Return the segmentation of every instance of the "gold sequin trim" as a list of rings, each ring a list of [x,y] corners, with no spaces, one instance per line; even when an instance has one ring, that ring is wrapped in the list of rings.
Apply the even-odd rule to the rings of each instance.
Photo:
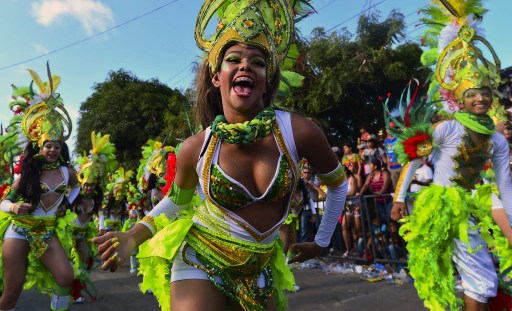
[[[151,231],[155,232],[157,231],[157,227],[153,217],[148,215],[149,216],[145,216],[140,222],[144,223],[152,227],[154,229]]]
[[[402,186],[403,183],[409,167],[410,166],[410,162],[408,162],[403,168],[399,177],[399,180],[397,181],[395,193],[393,197],[393,203],[397,202],[398,197],[401,190]]]
[[[209,146],[208,146],[205,157],[202,174],[203,182],[203,192],[207,199],[207,201],[217,207],[222,212],[225,217],[227,217],[235,222],[247,231],[256,241],[260,242],[262,241],[279,229],[279,225],[275,230],[262,234],[256,231],[245,222],[242,221],[235,218],[228,213],[211,198],[209,192],[209,186],[211,170],[211,165],[213,157],[213,153],[218,139],[212,135]],[[278,146],[285,155],[290,164],[292,171],[294,184],[292,189],[295,189],[298,179],[297,168],[287,148],[278,125],[276,121],[274,125],[273,130]],[[291,194],[287,204],[290,205]]]
[[[342,164],[338,164],[337,168],[331,173],[327,175],[319,175],[320,179],[326,186],[333,187],[337,187],[339,186],[345,181],[346,177]]]

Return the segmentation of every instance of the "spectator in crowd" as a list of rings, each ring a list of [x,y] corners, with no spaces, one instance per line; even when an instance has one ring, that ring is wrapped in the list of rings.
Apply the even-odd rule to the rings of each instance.
[[[361,176],[363,166],[362,165],[361,157],[357,154],[353,153],[351,146],[347,143],[343,143],[342,146],[344,154],[342,158],[342,164],[348,168],[352,173],[353,176],[356,180],[358,189],[362,186],[362,174]]]
[[[289,259],[293,257],[290,246],[296,243],[298,234],[300,232],[299,216],[306,206],[313,206],[313,203],[310,196],[309,197],[309,192],[303,180],[304,179],[299,179],[296,190],[295,190],[291,199],[290,210],[286,220],[283,224],[280,229],[280,235],[283,242],[283,250],[287,257]]]
[[[360,131],[361,135],[359,141],[359,142],[363,142],[367,140],[371,134],[367,131],[366,126],[364,126],[364,125],[360,127]]]
[[[396,136],[395,138],[387,128],[386,131],[387,135],[384,141],[384,146],[386,153],[385,160],[387,167],[388,171],[389,171],[393,187],[395,188],[402,170],[402,167],[398,161],[394,150],[397,139]]]
[[[319,223],[316,206],[312,199],[316,197],[319,190],[318,186],[314,184],[314,180],[312,176],[312,170],[309,166],[304,166],[302,173],[302,182],[305,184],[307,192],[307,199],[305,200],[305,204],[301,211],[299,215],[300,227],[299,242],[303,243],[309,241],[309,236],[313,236],[318,228],[317,224]],[[314,232],[310,232],[311,226]]]
[[[376,200],[378,216],[380,217],[383,222],[387,223],[390,218],[392,205],[392,200],[388,197],[382,197],[383,195],[392,193],[391,181],[389,172],[386,170],[382,170],[382,162],[377,159],[372,159],[370,166],[370,173],[367,178],[365,183],[356,196],[362,196],[369,188],[373,194],[377,196]]]
[[[384,146],[386,137],[387,137],[385,129],[379,129],[378,133],[377,131],[378,144],[378,148],[383,148]]]
[[[362,226],[359,199],[356,195],[359,189],[353,173],[346,165],[345,168],[348,186],[347,199],[342,222],[342,233],[344,242],[346,247],[346,252],[341,256],[344,258],[348,257],[351,252],[355,247],[355,243],[362,234]]]
[[[368,231],[366,242],[366,248],[362,236],[358,241],[358,254],[360,258],[363,258],[371,261],[374,257],[377,258],[383,258],[385,251],[385,246],[389,238],[389,234],[386,223],[382,221],[379,216],[373,216],[371,219],[371,235]],[[375,254],[373,250],[376,250]]]
[[[431,184],[433,179],[433,171],[432,169],[425,158],[422,158],[422,164],[416,171],[410,186],[410,192],[417,193],[425,186],[427,186]]]
[[[385,153],[379,148],[378,147],[378,140],[375,134],[370,134],[366,141],[367,148],[364,150],[362,159],[364,163],[365,173],[364,171],[365,176],[369,176],[367,175],[370,174],[371,168],[370,170],[370,165],[374,159],[380,161],[381,163],[381,168],[383,162],[382,155]]]
[[[389,223],[389,241],[386,245],[386,249],[391,260],[399,260],[407,256],[405,250],[405,244],[403,240],[400,236],[398,232],[399,228],[397,222],[391,221]]]

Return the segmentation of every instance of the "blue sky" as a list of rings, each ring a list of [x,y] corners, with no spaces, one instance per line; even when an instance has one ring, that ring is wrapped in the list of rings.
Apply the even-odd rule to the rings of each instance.
[[[11,92],[11,84],[28,85],[30,78],[26,68],[34,69],[46,82],[45,65],[48,60],[53,73],[61,76],[62,81],[58,90],[76,125],[80,104],[92,94],[94,84],[105,80],[109,71],[123,69],[131,71],[141,79],[156,78],[173,88],[184,89],[189,86],[193,78],[191,63],[201,57],[202,53],[195,45],[194,30],[197,14],[203,2],[199,0],[155,0],[147,1],[125,0],[1,0],[0,9],[0,122],[6,125],[13,114],[8,108]],[[346,27],[351,32],[355,33],[357,17],[351,18],[366,9],[379,10],[384,18],[393,7],[399,9],[406,17],[408,39],[417,41],[423,30],[415,26],[420,16],[415,12],[430,1],[425,0],[317,0],[312,3],[319,12],[298,24],[304,36],[308,36],[314,27],[322,27],[326,29]],[[493,45],[502,62],[502,68],[512,66],[511,41],[505,23],[512,11],[512,1],[489,1],[484,4],[490,10],[483,23],[487,38]],[[75,131],[69,143],[73,146]]]

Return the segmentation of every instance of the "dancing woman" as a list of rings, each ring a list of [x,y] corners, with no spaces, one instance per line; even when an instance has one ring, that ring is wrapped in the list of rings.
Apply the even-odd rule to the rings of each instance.
[[[512,185],[509,168],[509,147],[503,135],[496,133],[494,123],[488,113],[495,98],[494,93],[499,81],[499,60],[490,45],[478,32],[478,22],[486,11],[479,1],[442,1],[424,11],[433,14],[428,23],[434,28],[428,30],[429,42],[435,46],[421,58],[432,60],[436,66],[435,75],[430,87],[434,98],[444,105],[438,110],[450,116],[447,120],[430,125],[430,113],[416,113],[415,106],[409,106],[406,110],[400,130],[388,129],[395,132],[398,139],[396,149],[404,167],[395,192],[392,216],[395,220],[405,216],[404,196],[416,170],[422,163],[421,158],[430,155],[434,168],[433,182],[418,193],[412,214],[406,218],[399,232],[404,236],[410,256],[409,267],[419,295],[430,310],[460,309],[462,304],[465,310],[487,310],[488,299],[496,295],[498,280],[490,250],[500,258],[500,268],[505,271],[512,266],[512,247],[492,218],[498,209],[502,214],[501,220],[510,227],[512,220]],[[490,160],[493,164],[499,196],[493,192],[489,184],[481,185],[480,174]],[[460,275],[464,292],[464,301],[457,298],[454,289],[454,272],[452,261]],[[477,44],[483,44],[489,49],[494,61],[485,58]],[[432,34],[439,34],[438,44]]]
[[[23,288],[28,289],[35,285],[41,292],[47,293],[49,288],[54,290],[51,305],[52,310],[67,310],[73,278],[73,271],[69,258],[74,259],[78,254],[71,254],[72,244],[70,233],[75,215],[66,210],[67,204],[72,203],[78,194],[80,189],[75,173],[69,165],[69,151],[64,141],[70,136],[71,121],[62,104],[62,99],[55,91],[60,81],[59,77],[49,74],[49,82],[43,83],[36,73],[29,70],[34,82],[39,88],[41,94],[35,94],[31,88],[23,97],[29,99],[29,105],[21,124],[23,132],[29,140],[23,156],[20,178],[16,179],[0,203],[0,231],[2,235],[0,281],[0,288],[3,292],[0,298],[0,310],[13,310]],[[66,194],[71,185],[70,193]]]
[[[278,239],[279,229],[287,216],[292,192],[299,178],[298,163],[303,157],[314,167],[329,188],[325,214],[314,242],[296,244],[291,247],[297,255],[290,261],[302,261],[316,256],[328,245],[344,204],[346,189],[343,170],[322,131],[312,121],[294,114],[270,108],[276,94],[280,77],[280,63],[286,56],[293,30],[293,13],[301,10],[287,1],[206,1],[198,15],[196,39],[207,54],[199,69],[197,79],[197,113],[205,130],[187,139],[178,154],[176,176],[170,191],[156,207],[138,224],[126,233],[112,232],[96,239],[105,262],[102,268],[114,271],[124,262],[135,247],[154,236],[140,250],[141,272],[144,276],[143,290],[151,288],[164,310],[222,310],[229,308],[248,310],[283,310],[286,305],[284,289],[293,290],[294,281]],[[209,20],[216,14],[221,17],[216,33],[210,40],[203,36]],[[191,201],[198,185],[205,197],[203,202]],[[170,218],[178,218],[163,228],[162,214]],[[295,5],[305,4],[294,0]]]
[[[93,257],[97,254],[97,250],[95,246],[90,240],[94,237],[104,234],[104,217],[102,209],[103,193],[103,189],[108,179],[108,174],[114,171],[117,164],[115,160],[115,147],[109,140],[109,135],[103,135],[92,132],[91,137],[92,145],[90,157],[80,157],[76,160],[80,167],[80,171],[78,176],[81,186],[81,190],[73,205],[73,210],[77,215],[75,226],[73,233],[75,245],[79,255],[79,263],[80,269],[73,286],[72,294],[74,301],[80,303],[85,300],[81,293],[83,289],[87,289],[87,285],[90,281],[88,274],[92,266]]]

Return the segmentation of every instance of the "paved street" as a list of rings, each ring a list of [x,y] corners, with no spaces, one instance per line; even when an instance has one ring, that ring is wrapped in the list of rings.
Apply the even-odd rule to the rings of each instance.
[[[289,310],[298,311],[326,310],[363,311],[376,310],[380,311],[395,310],[405,311],[424,310],[412,284],[399,285],[386,283],[382,281],[373,283],[361,279],[359,274],[327,274],[319,269],[294,270],[298,285],[302,288],[299,292],[288,294],[289,300]],[[155,299],[150,295],[142,295],[138,289],[138,278],[129,275],[128,267],[124,266],[117,273],[104,272],[98,269],[91,275],[98,290],[98,299],[93,302],[89,300],[82,304],[74,304],[69,311],[81,310],[118,311],[134,310],[155,311],[159,310]],[[50,297],[42,295],[35,291],[28,291],[23,293],[16,309],[18,311],[49,310]]]

